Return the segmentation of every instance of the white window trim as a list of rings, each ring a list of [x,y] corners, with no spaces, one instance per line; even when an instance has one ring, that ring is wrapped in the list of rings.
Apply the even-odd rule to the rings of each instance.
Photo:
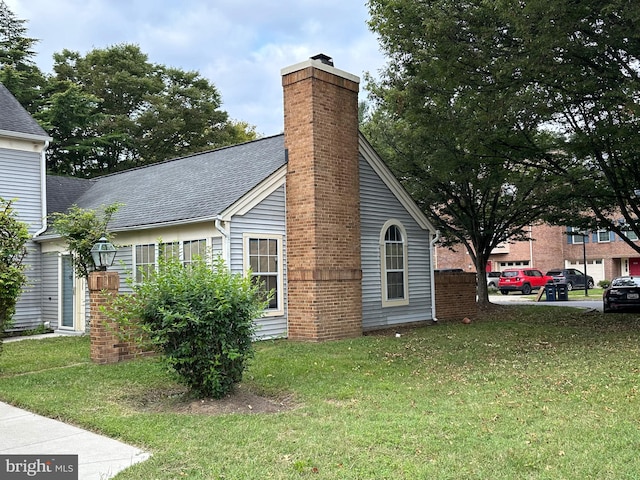
[[[162,242],[136,243],[132,244],[132,277],[135,284],[138,284],[137,279],[137,273],[138,267],[137,262],[136,247],[140,246],[153,245],[154,247],[154,269],[158,271],[158,264],[160,253],[160,246],[163,244],[171,244],[178,243],[178,250],[179,260],[184,266],[184,242],[196,242],[204,240],[205,242],[205,260],[208,264],[212,263],[211,253],[212,243],[212,239],[208,237],[206,238],[199,238],[183,240],[161,241]]]
[[[408,240],[405,228],[399,220],[393,219],[389,219],[382,227],[379,240],[380,250],[381,282],[381,290],[382,308],[409,305],[409,284],[408,279],[409,275],[408,266]],[[403,268],[404,298],[400,299],[387,299],[387,277],[385,249],[385,236],[387,231],[391,226],[395,226],[400,230],[403,241]]]
[[[277,285],[278,292],[276,309],[265,309],[263,317],[269,317],[284,316],[284,289],[283,270],[284,266],[283,259],[283,235],[259,233],[245,232],[243,234],[243,272],[246,274],[249,270],[250,265],[249,260],[249,239],[273,239],[277,240],[277,260],[278,264]]]
[[[570,227],[571,244],[577,245],[581,245],[584,243],[585,237],[580,233],[575,233],[581,231],[576,227]]]
[[[597,230],[597,243],[610,243],[611,239],[610,238],[610,231],[605,229],[601,229]],[[601,239],[601,234],[604,234],[602,233],[606,233],[606,239],[604,240]]]

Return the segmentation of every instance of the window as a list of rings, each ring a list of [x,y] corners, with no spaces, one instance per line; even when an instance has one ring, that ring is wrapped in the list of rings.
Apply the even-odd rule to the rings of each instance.
[[[382,233],[382,256],[381,254],[382,273],[383,305],[390,306],[408,304],[407,261],[407,253],[406,236],[402,227],[399,223],[391,221],[386,223]]]
[[[193,241],[187,241],[183,242],[183,252],[182,261],[184,265],[188,265],[194,261],[195,257],[199,257],[206,260],[206,240],[197,240]]]
[[[570,237],[570,243],[573,244],[583,244],[584,242],[584,237],[578,228],[574,227],[570,227],[569,229]]]
[[[155,271],[155,244],[147,244],[145,245],[139,245],[135,246],[135,278],[137,283],[141,283],[143,279],[148,277],[151,273]]]
[[[171,242],[155,244],[136,245],[134,250],[135,260],[135,279],[136,283],[140,283],[157,269],[157,259],[172,260],[176,260],[185,265],[192,263],[194,258],[198,255],[206,260],[207,245],[207,241],[203,239],[202,240]]]
[[[610,242],[610,234],[608,230],[602,229],[597,230],[597,235],[598,243],[606,243]]]
[[[265,300],[269,292],[273,292],[273,295],[269,301],[266,312],[267,315],[283,314],[282,300],[283,284],[281,268],[282,262],[282,237],[269,235],[262,236],[245,234],[244,249],[245,269],[251,269],[251,273],[253,281],[259,284],[264,294]]]
[[[637,241],[638,239],[638,238],[637,234],[633,231],[629,230],[630,231],[625,231],[624,234],[629,240],[633,241]]]
[[[180,258],[179,251],[179,242],[174,242],[170,243],[164,243],[159,246],[159,254],[160,258],[162,258],[167,261]]]

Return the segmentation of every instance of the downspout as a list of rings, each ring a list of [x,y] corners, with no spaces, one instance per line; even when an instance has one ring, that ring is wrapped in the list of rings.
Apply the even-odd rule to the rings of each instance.
[[[215,222],[215,226],[217,230],[221,233],[223,238],[222,245],[222,257],[229,270],[231,270],[230,255],[230,241],[229,232],[222,226],[223,220],[221,216],[217,216]]]
[[[440,236],[440,231],[436,229],[435,235],[430,243],[430,250],[431,260],[430,264],[431,284],[431,299],[432,307],[431,305],[432,315],[432,322],[437,323],[436,311],[435,290],[435,280],[434,267],[435,243],[439,240]]]
[[[49,145],[49,141],[46,139],[43,149],[41,153],[40,167],[41,185],[41,210],[42,226],[39,230],[34,233],[33,237],[36,237],[46,231],[47,227],[47,213],[46,190],[46,151]]]

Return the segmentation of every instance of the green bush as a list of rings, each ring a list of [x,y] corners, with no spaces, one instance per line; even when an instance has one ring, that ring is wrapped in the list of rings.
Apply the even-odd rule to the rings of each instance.
[[[221,258],[216,258],[213,267],[200,258],[185,267],[176,260],[159,260],[159,270],[138,285],[132,285],[133,295],[120,295],[116,300],[111,314],[126,331],[137,325],[142,331],[140,338],[149,343],[161,353],[168,364],[178,375],[180,380],[199,396],[220,398],[230,392],[235,384],[240,382],[248,361],[253,355],[254,320],[260,316],[266,306],[263,293],[250,277],[230,273]]]
[[[601,288],[605,289],[609,287],[611,283],[611,281],[606,279],[598,282],[598,286]]]
[[[17,301],[27,280],[23,260],[27,253],[26,242],[30,237],[27,225],[16,218],[16,214],[12,207],[12,201],[7,201],[0,197],[0,352],[2,348],[2,337],[4,333],[11,325],[13,316],[15,312]]]

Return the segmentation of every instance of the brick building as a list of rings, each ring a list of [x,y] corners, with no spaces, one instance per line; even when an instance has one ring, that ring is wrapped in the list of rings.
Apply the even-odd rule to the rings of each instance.
[[[508,243],[494,250],[487,265],[487,271],[501,271],[507,268],[524,266],[537,268],[545,272],[553,268],[575,268],[584,272],[584,258],[586,254],[586,266],[587,274],[593,277],[596,284],[601,280],[613,278],[620,275],[640,275],[640,255],[617,235],[605,230],[590,232],[588,236],[572,235],[569,228],[544,224],[530,226],[529,233],[530,240]],[[459,268],[467,272],[474,272],[475,268],[470,256],[462,246],[453,251],[438,245],[435,250],[435,263],[437,269]],[[638,238],[629,236],[638,244]]]

